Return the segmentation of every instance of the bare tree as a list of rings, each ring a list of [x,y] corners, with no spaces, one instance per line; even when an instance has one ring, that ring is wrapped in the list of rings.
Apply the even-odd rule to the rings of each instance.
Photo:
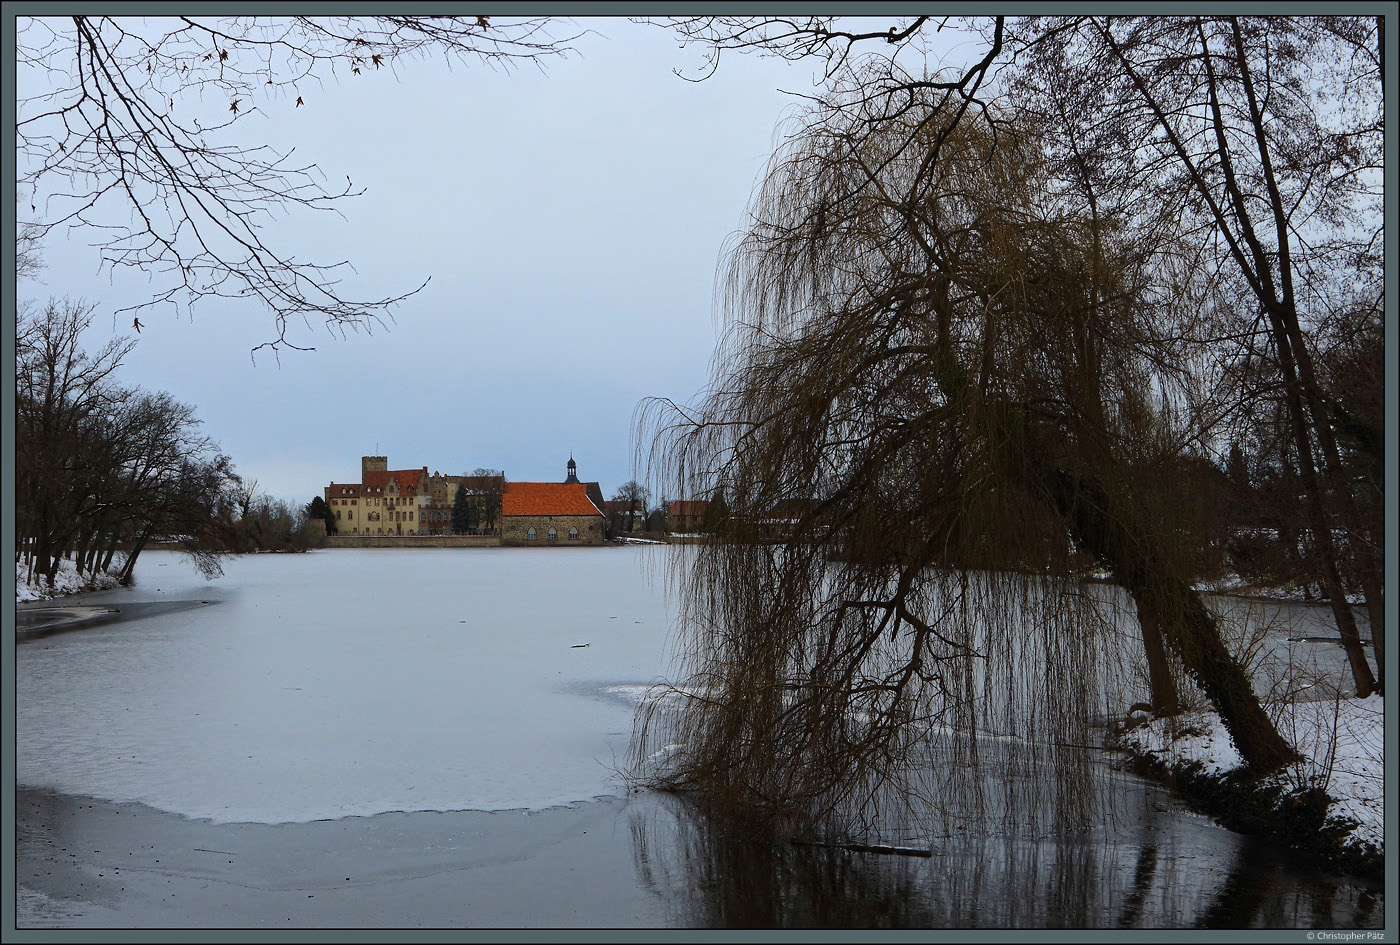
[[[1382,313],[1382,141],[1379,19],[1363,17],[1090,17],[1036,19],[1016,26],[1012,38],[1036,90],[1060,84],[1076,112],[1069,124],[1093,129],[1101,190],[1117,204],[1171,208],[1215,271],[1219,289],[1213,304],[1221,325],[1219,355],[1271,371],[1275,384],[1255,387],[1281,399],[1318,579],[1328,597],[1359,695],[1376,686],[1349,604],[1335,530],[1361,552],[1354,571],[1368,601],[1377,666],[1383,665],[1383,585],[1379,549],[1364,536],[1375,533],[1346,476],[1333,411],[1317,366],[1321,340],[1338,319],[1378,323]],[[1123,215],[1126,226],[1153,225],[1141,215]],[[1234,404],[1248,403],[1248,395],[1237,388]],[[1093,124],[1081,120],[1092,109]]]
[[[698,80],[710,77],[718,70],[723,52],[752,53],[793,61],[816,60],[822,64],[824,79],[830,80],[842,75],[872,44],[883,58],[893,58],[894,51],[910,48],[922,54],[928,51],[928,38],[953,24],[956,18],[923,16],[891,18],[886,29],[845,28],[835,16],[721,16],[655,18],[648,20],[676,33],[682,38],[682,45],[699,45],[705,50],[706,68]],[[925,87],[975,86],[980,79],[974,70],[953,83],[931,83]],[[993,51],[986,62],[996,56]]]
[[[503,470],[483,467],[476,467],[469,476],[472,498],[472,506],[475,523],[474,527],[482,527],[492,531],[496,528],[500,517],[505,486],[505,475]]]
[[[163,303],[184,308],[208,297],[257,298],[272,311],[277,331],[267,348],[298,347],[287,340],[288,319],[316,317],[346,328],[377,322],[417,289],[391,297],[363,301],[344,294],[339,283],[350,263],[306,260],[266,239],[269,223],[289,208],[332,212],[339,201],[358,193],[347,177],[344,186],[329,182],[321,169],[264,146],[237,142],[248,116],[261,109],[303,107],[322,83],[383,70],[397,73],[408,60],[441,54],[450,62],[508,69],[566,54],[573,37],[554,37],[550,19],[437,16],[159,18],[76,16],[64,18],[24,18],[18,25],[18,60],[21,88],[17,122],[19,181],[32,217],[21,225],[38,235],[79,227],[96,242],[104,265],[160,274],[164,281],[136,310]]]
[[[130,393],[115,384],[114,374],[134,343],[127,339],[111,339],[93,356],[82,350],[81,335],[91,321],[94,307],[80,302],[51,300],[41,312],[24,316],[17,325],[16,344],[16,533],[20,540],[17,551],[29,565],[31,572],[53,582],[60,560],[78,534],[82,507],[90,500],[90,487],[95,473],[103,464],[98,428]]]
[[[1211,468],[1199,445],[1212,403],[1196,308],[1210,285],[1164,207],[1151,208],[1164,226],[1150,241],[1096,204],[1096,184],[1046,148],[1044,123],[1002,107],[968,108],[968,99],[946,92],[956,81],[906,80],[902,110],[864,91],[896,73],[885,61],[846,74],[836,90],[797,119],[750,210],[752,222],[735,245],[723,280],[729,321],[710,391],[698,407],[651,404],[652,467],[676,494],[725,493],[730,510],[719,541],[698,545],[679,571],[691,648],[680,713],[654,702],[642,716],[638,758],[671,744],[667,781],[725,801],[802,817],[862,811],[916,795],[909,778],[943,776],[977,759],[979,731],[1013,731],[1046,748],[1026,759],[1073,780],[1081,761],[1050,746],[1084,742],[1106,695],[1100,617],[1073,580],[1090,564],[1106,569],[1131,601],[1151,669],[1165,671],[1168,650],[1216,707],[1250,767],[1269,772],[1292,758],[1193,586],[1201,564],[1190,509],[1160,484]],[[765,512],[796,498],[804,510],[790,531],[774,538]],[[1153,700],[1174,709],[1171,678],[1152,678]],[[927,753],[951,739],[955,752],[930,768]],[[1071,814],[1078,794],[1071,783],[1056,799]]]
[[[628,532],[634,531],[638,515],[645,521],[649,510],[648,505],[651,495],[649,487],[635,480],[631,480],[619,487],[612,500],[628,502]]]
[[[39,250],[41,236],[39,227],[32,223],[21,222],[16,228],[16,282],[26,279],[35,279],[44,266]],[[17,207],[20,199],[17,195]]]
[[[93,356],[81,348],[81,336],[92,320],[92,307],[80,303],[51,301],[40,314],[22,317],[17,331],[16,464],[16,557],[52,585],[62,558],[72,556],[79,573],[108,571],[119,549],[127,554],[118,577],[129,583],[139,553],[153,537],[176,538],[206,575],[219,574],[218,553],[224,549],[215,526],[215,507],[232,474],[229,461],[199,429],[193,409],[162,393],[148,393],[118,385],[115,375],[134,342],[120,338],[110,340]]]

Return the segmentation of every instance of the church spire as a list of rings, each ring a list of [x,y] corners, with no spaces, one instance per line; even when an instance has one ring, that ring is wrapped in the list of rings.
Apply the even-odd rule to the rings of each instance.
[[[570,450],[570,457],[567,464],[567,476],[564,484],[579,484],[580,482],[576,475],[577,467]]]

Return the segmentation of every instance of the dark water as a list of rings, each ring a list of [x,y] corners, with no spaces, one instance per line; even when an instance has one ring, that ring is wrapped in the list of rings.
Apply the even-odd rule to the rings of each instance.
[[[1102,763],[1103,775],[1117,790],[1111,815],[1090,828],[1025,830],[969,821],[900,854],[796,843],[707,817],[675,801],[662,813],[633,817],[632,832],[639,880],[657,886],[668,906],[668,925],[714,928],[1025,929],[1252,929],[1382,928],[1384,920],[1383,887],[1336,873],[1295,856],[1279,843],[1240,835],[1184,808],[1159,786]]]
[[[1154,785],[1141,784],[1134,801],[1146,805],[1118,828],[1032,836],[994,831],[936,838],[919,857],[801,844],[706,816],[676,796],[644,793],[536,811],[419,811],[284,824],[212,823],[149,808],[26,788],[17,791],[17,923],[19,928],[504,928],[897,929],[1370,929],[1382,925],[1384,898],[1377,887],[1308,869],[1274,845],[1242,837],[1179,808]]]

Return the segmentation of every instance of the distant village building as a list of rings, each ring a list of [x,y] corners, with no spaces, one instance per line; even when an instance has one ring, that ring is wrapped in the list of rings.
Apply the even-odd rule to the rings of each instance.
[[[614,535],[629,533],[635,530],[645,529],[645,514],[640,503],[635,500],[624,500],[615,499],[603,501],[602,508],[609,523],[610,533]]]
[[[356,537],[447,536],[460,533],[453,529],[452,513],[459,491],[466,491],[471,525],[464,534],[498,537],[503,545],[597,545],[610,537],[599,483],[579,481],[576,462],[570,456],[564,483],[511,483],[503,476],[457,476],[428,473],[428,468],[389,470],[386,456],[363,456],[360,483],[329,483],[324,497],[334,517],[337,536]]]
[[[758,520],[763,532],[771,539],[785,539],[792,535],[798,526],[815,514],[819,506],[817,501],[805,498],[789,498],[780,500],[772,506],[768,512]]]
[[[669,503],[667,516],[671,532],[688,533],[698,532],[702,530],[709,502],[705,500],[677,500]]]

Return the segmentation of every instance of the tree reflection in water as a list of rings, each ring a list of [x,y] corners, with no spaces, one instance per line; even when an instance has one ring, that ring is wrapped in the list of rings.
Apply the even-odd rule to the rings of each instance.
[[[1014,929],[1049,928],[1246,928],[1381,927],[1383,891],[1344,877],[1319,876],[1304,865],[1289,863],[1287,851],[1264,841],[1243,837],[1160,801],[1150,784],[1142,792],[1151,798],[1135,818],[1123,817],[1114,828],[1026,833],[981,827],[953,832],[903,854],[862,852],[852,847],[798,843],[767,826],[707,815],[688,799],[655,794],[658,803],[632,806],[630,823],[638,881],[671,907],[670,926],[706,928],[919,928]]]

